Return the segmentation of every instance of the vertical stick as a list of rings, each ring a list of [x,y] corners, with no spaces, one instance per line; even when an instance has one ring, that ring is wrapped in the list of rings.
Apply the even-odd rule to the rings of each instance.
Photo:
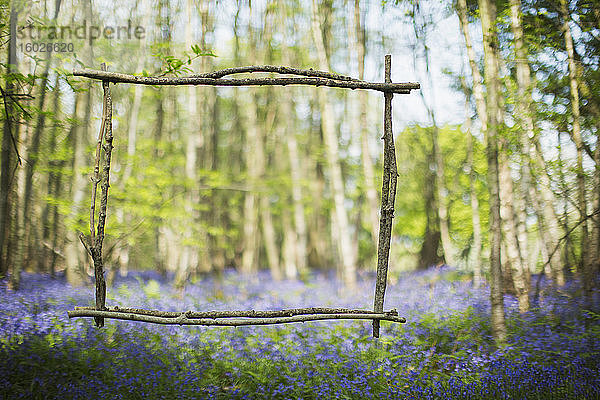
[[[110,179],[110,167],[113,137],[112,132],[112,100],[110,94],[109,81],[103,81],[103,109],[101,125],[101,130],[98,137],[95,170],[94,169],[91,215],[91,224],[92,234],[90,242],[90,252],[94,263],[96,298],[96,310],[105,310],[106,285],[104,275],[103,261],[102,256],[102,249],[107,211],[108,192]],[[97,235],[94,236],[94,210],[96,199],[96,186],[101,181],[101,194],[97,228]],[[100,157],[101,149],[104,150],[104,157],[102,167],[102,177],[99,176],[100,166]],[[104,318],[100,317],[95,317],[95,322],[98,327],[104,326]],[[106,66],[103,62],[102,70],[106,71]]]
[[[392,128],[392,104],[393,92],[384,92],[385,103],[384,112],[384,134],[382,138],[384,142],[383,179],[378,252],[377,273],[375,294],[374,301],[374,312],[383,312],[384,299],[386,287],[390,247],[392,231],[397,177],[397,171],[395,149]],[[385,83],[391,83],[391,55],[385,55]],[[373,337],[378,338],[379,336],[380,320],[373,320]]]
[[[95,222],[95,211],[97,191],[97,186],[100,181],[100,172],[101,152],[102,144],[104,139],[107,108],[107,99],[106,94],[103,97],[103,103],[101,125],[98,136],[96,148],[94,169],[92,178],[91,206],[90,204],[90,234],[92,245],[95,241],[95,231],[96,227]],[[102,62],[101,67],[102,71],[106,71],[106,64]],[[104,88],[104,80],[103,82],[103,90]]]

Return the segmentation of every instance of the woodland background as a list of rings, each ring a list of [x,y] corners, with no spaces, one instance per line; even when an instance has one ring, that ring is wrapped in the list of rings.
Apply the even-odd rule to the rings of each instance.
[[[92,267],[76,233],[88,231],[90,178],[101,113],[101,84],[71,76],[71,69],[83,66],[96,69],[105,61],[110,71],[154,75],[183,75],[235,66],[269,64],[330,71],[372,81],[383,81],[383,54],[393,54],[393,82],[420,81],[422,90],[394,98],[396,148],[399,171],[391,266],[391,280],[404,270],[447,264],[469,273],[477,287],[486,279],[492,286],[492,307],[500,307],[502,293],[515,294],[522,312],[529,310],[533,274],[544,273],[559,286],[572,277],[584,278],[582,295],[591,305],[600,259],[600,69],[600,9],[594,0],[427,1],[262,1],[144,0],[120,2],[83,0],[0,3],[3,114],[0,177],[0,275],[18,290],[22,271],[64,275],[72,286],[88,282]],[[334,270],[347,287],[355,286],[359,272],[375,270],[381,173],[383,96],[367,92],[305,87],[266,88],[150,87],[113,85],[115,143],[104,257],[109,281],[129,270],[154,270],[173,277],[180,287],[208,273],[220,276],[230,267],[256,279],[258,271],[267,268],[274,279],[301,279],[313,270]],[[128,22],[146,29],[143,39],[72,38],[53,42],[73,42],[74,52],[30,52],[17,32],[53,26],[126,26]],[[441,38],[452,23],[459,34],[449,49]],[[495,337],[503,338],[502,320],[492,311]]]

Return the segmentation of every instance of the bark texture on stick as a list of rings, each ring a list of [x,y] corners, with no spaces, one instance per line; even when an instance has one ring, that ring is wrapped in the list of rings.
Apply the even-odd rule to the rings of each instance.
[[[382,312],[387,281],[387,276],[391,238],[392,234],[397,177],[397,169],[394,142],[392,128],[392,105],[393,93],[385,93],[384,122],[384,157],[381,211],[379,235],[377,273],[374,303],[374,312]],[[391,83],[391,55],[385,55],[385,79],[386,83]],[[373,322],[373,337],[379,337],[379,320],[375,319]]]
[[[102,71],[84,70],[74,71],[74,75],[102,80],[104,94],[102,122],[97,144],[90,212],[90,237],[79,232],[79,238],[94,262],[96,285],[96,307],[80,307],[68,312],[69,317],[93,317],[98,327],[104,326],[104,318],[111,318],[161,324],[222,326],[265,325],[335,319],[354,319],[373,320],[373,336],[379,337],[380,320],[402,323],[406,322],[405,318],[399,317],[396,310],[383,311],[392,228],[397,177],[397,170],[392,129],[392,104],[393,93],[410,93],[410,90],[420,88],[418,83],[391,84],[391,55],[385,57],[385,83],[371,83],[324,72],[309,70],[301,70],[285,67],[261,66],[241,67],[183,78],[143,77],[106,72],[106,66],[102,63]],[[320,308],[311,308],[274,311],[253,311],[168,312],[152,310],[105,308],[106,286],[104,277],[102,253],[108,196],[110,167],[112,148],[112,103],[109,84],[120,82],[156,85],[202,85],[225,86],[274,85],[297,84],[357,89],[370,89],[384,92],[385,103],[384,122],[384,173],[381,212],[377,276],[374,311]],[[226,75],[240,72],[270,72],[303,75],[309,78],[219,79]],[[97,184],[101,182],[101,195],[97,226],[95,225]],[[102,149],[104,156],[101,165]]]
[[[96,152],[94,171],[92,179],[92,190],[90,212],[90,238],[80,233],[79,237],[82,243],[91,257],[94,265],[95,285],[96,310],[105,310],[106,286],[102,254],[102,249],[107,211],[108,196],[108,192],[110,185],[110,164],[111,160],[113,135],[112,134],[112,102],[108,80],[102,82],[104,94],[101,127],[98,137]],[[96,226],[95,219],[95,208],[98,182],[101,184],[100,206],[98,214],[98,221]],[[95,322],[98,327],[104,326],[104,318],[98,315],[94,317]],[[102,64],[103,71],[106,67],[105,64]],[[104,156],[102,158],[102,149]],[[99,174],[102,169],[102,175]]]
[[[373,313],[366,311],[362,312],[340,313],[307,314],[301,315],[266,317],[253,317],[197,318],[189,316],[187,312],[180,313],[175,317],[165,317],[149,315],[144,314],[109,310],[100,311],[96,310],[76,310],[68,312],[69,318],[80,317],[99,317],[143,322],[170,325],[193,325],[216,326],[233,326],[266,325],[326,320],[339,320],[343,319],[348,320],[374,320],[374,319],[400,323],[406,323],[406,318],[396,316],[391,313]]]
[[[337,308],[314,307],[276,310],[243,310],[209,311],[199,312],[190,310],[185,312],[152,310],[132,308],[124,308],[116,306],[105,310],[112,312],[130,313],[144,315],[167,318],[177,318],[183,314],[188,318],[261,318],[288,317],[298,315],[327,314],[384,314],[390,316],[398,316],[397,310],[393,309],[385,312],[377,313],[372,311],[359,309]],[[81,311],[86,311],[95,310],[95,307],[75,307],[74,311],[69,312],[74,316]]]
[[[198,85],[221,86],[275,86],[298,85],[321,86],[354,89],[367,89],[385,92],[390,92],[402,94],[408,94],[411,90],[420,88],[419,83],[376,83],[354,80],[341,80],[337,78],[330,77],[326,78],[318,77],[292,77],[258,78],[228,79],[199,77],[194,75],[186,77],[151,77],[130,75],[121,73],[115,73],[86,69],[81,70],[74,70],[72,75],[91,78],[114,83],[127,83],[151,85]]]

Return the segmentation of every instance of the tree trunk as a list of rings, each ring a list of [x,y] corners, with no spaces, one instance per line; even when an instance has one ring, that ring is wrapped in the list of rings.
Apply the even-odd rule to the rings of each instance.
[[[378,244],[379,230],[379,223],[377,191],[375,187],[375,176],[373,162],[371,155],[369,141],[370,138],[367,119],[368,99],[366,91],[359,91],[356,95],[358,108],[355,112],[356,120],[355,125],[360,132],[361,154],[361,158],[363,171],[364,187],[367,203],[367,208],[364,215],[366,219],[365,224],[370,227],[371,236],[374,244]],[[358,79],[364,80],[364,73],[366,50],[366,35],[364,26],[361,23],[360,0],[355,0],[354,5],[353,26],[350,32],[352,39],[350,42],[352,55],[356,53],[358,69]],[[349,19],[353,20],[351,15]]]
[[[296,278],[298,272],[302,274],[306,273],[307,267],[307,225],[304,208],[303,199],[303,188],[302,183],[305,178],[304,170],[301,166],[300,154],[298,150],[297,133],[293,125],[296,120],[293,105],[292,96],[285,95],[280,98],[280,108],[281,114],[290,117],[282,119],[283,128],[283,137],[286,143],[288,152],[292,195],[293,215],[293,219],[295,231],[293,234],[295,237],[293,241],[295,258],[295,271],[290,267],[292,262],[288,263],[284,269],[286,277],[289,279]],[[282,57],[282,61],[284,65],[290,65],[290,51],[287,45],[283,44],[281,49]],[[282,22],[285,23],[285,14]],[[287,240],[288,236],[286,233],[285,237]],[[284,231],[286,226],[284,223]]]
[[[256,192],[258,183],[262,174],[260,161],[264,156],[262,155],[263,149],[260,140],[256,120],[256,102],[253,94],[250,94],[245,108],[246,112],[246,144],[248,150],[246,154],[246,165],[248,173],[248,182],[252,189],[246,193],[244,201],[244,218],[243,222],[244,244],[242,259],[242,272],[249,275],[254,274],[258,270],[259,254],[258,207],[258,197]]]
[[[246,143],[247,151],[245,156],[246,160],[246,167],[250,189],[245,195],[244,204],[243,232],[244,244],[242,256],[242,267],[241,269],[244,274],[253,275],[258,271],[260,259],[260,236],[258,214],[260,206],[260,198],[257,192],[260,181],[264,173],[264,149],[261,134],[258,127],[257,118],[257,106],[256,91],[248,92],[245,108],[245,121]],[[249,35],[248,42],[251,46],[249,50],[251,65],[254,58],[256,47],[253,28],[249,27]]]
[[[129,112],[129,118],[127,128],[127,157],[120,185],[124,191],[128,181],[131,178],[134,167],[134,158],[136,152],[138,121],[143,92],[143,85],[134,85],[134,91],[133,100]],[[130,245],[126,239],[124,243],[117,249],[119,270],[120,276],[126,276],[129,269],[130,253]],[[116,210],[116,216],[118,224],[130,224],[131,220],[131,215],[124,215],[123,209]],[[138,57],[135,73],[141,72],[144,67],[145,57]],[[145,54],[147,46],[147,34],[140,41],[140,54]],[[142,26],[149,26],[151,12],[145,14],[142,22]],[[147,5],[146,1],[142,0],[140,4],[140,9],[146,9]]]
[[[564,284],[564,276],[562,272],[559,255],[554,249],[558,244],[559,231],[557,218],[553,208],[554,200],[549,188],[550,183],[545,173],[544,162],[539,158],[536,150],[539,146],[539,140],[535,128],[533,118],[531,86],[531,79],[528,61],[528,54],[524,39],[522,20],[521,4],[520,0],[510,0],[511,26],[514,38],[517,86],[516,107],[516,117],[525,132],[520,137],[524,159],[521,165],[523,194],[533,206],[540,222],[539,233],[544,240],[548,253],[555,252],[550,260],[543,260],[550,263],[550,267],[553,272],[552,276],[559,285]],[[533,180],[534,174],[532,170],[538,170],[541,187],[540,192],[542,198],[540,199]],[[525,208],[518,206],[520,210]]]
[[[198,183],[198,153],[204,143],[203,123],[199,123],[198,102],[198,89],[195,85],[187,88],[187,107],[188,115],[186,132],[187,136],[185,151],[185,177],[190,186],[186,188],[187,195],[184,204],[186,219],[180,222],[184,227],[183,231],[182,242],[191,241],[197,232],[194,228],[200,227],[199,215],[194,206],[200,202],[200,194],[197,187]],[[199,254],[195,245],[191,243],[182,245],[182,252],[175,279],[176,286],[183,287],[187,282],[192,272],[196,270],[199,263]],[[194,6],[192,0],[187,0],[186,7],[187,21],[185,31],[185,47],[187,52],[194,43],[192,18]]]
[[[576,146],[577,152],[577,200],[580,217],[582,221],[581,226],[581,275],[587,302],[591,302],[593,286],[593,268],[590,261],[589,252],[590,247],[588,223],[587,218],[587,207],[585,173],[583,165],[583,159],[584,145],[581,133],[579,95],[576,66],[574,54],[574,44],[569,24],[570,20],[570,14],[566,0],[560,0],[560,10],[563,21],[563,27],[565,46],[568,57],[570,90],[572,115],[573,119],[572,124],[571,137]]]
[[[476,288],[480,287],[482,283],[482,269],[481,265],[482,259],[481,255],[482,245],[482,238],[479,205],[478,197],[476,188],[477,174],[474,168],[473,151],[473,135],[471,131],[471,117],[469,111],[469,98],[467,94],[467,100],[465,104],[466,113],[465,111],[465,125],[467,137],[467,170],[469,174],[470,202],[472,215],[473,235],[472,251],[470,258],[473,264],[473,283]]]
[[[56,233],[51,229],[57,227],[55,220],[51,225],[51,220],[57,213],[57,206],[55,201],[52,203],[46,201],[42,215],[41,226],[42,224],[42,253],[38,260],[38,271],[49,271],[53,278],[55,274],[53,261],[56,248],[54,245],[50,245],[51,241],[51,237],[56,237]],[[49,153],[48,167],[49,171],[47,185],[47,197],[57,200],[56,191],[60,189],[60,183],[56,184],[60,179],[61,172],[57,170],[63,161],[56,160],[57,148],[58,125],[55,121],[52,128],[48,147]],[[52,108],[54,117],[58,119],[60,110],[59,108],[60,90],[59,91],[60,75],[55,76]]]
[[[46,104],[46,100],[48,77],[52,60],[50,52],[49,55],[45,61],[39,84],[38,103],[36,105],[39,111],[35,128],[28,150],[28,161],[25,166],[26,172],[25,179],[24,196],[22,199],[22,217],[24,233],[23,242],[18,246],[25,246],[25,250],[28,255],[27,260],[38,258],[39,245],[35,239],[37,235],[33,234],[38,225],[33,223],[34,217],[32,207],[34,198],[33,189],[33,175],[39,159],[39,148],[46,121],[46,115],[44,108]],[[59,13],[61,1],[56,1],[53,20],[56,21]],[[23,262],[25,254],[23,254],[20,261]]]
[[[439,229],[440,226],[438,213],[436,212],[435,185],[436,177],[430,168],[426,168],[425,172],[424,191],[424,206],[426,217],[426,225],[423,240],[419,254],[417,269],[425,269],[435,265],[439,265],[442,261],[438,255],[438,251],[441,239]],[[432,154],[428,154],[426,165],[430,165],[434,162]]]
[[[345,193],[339,159],[338,140],[335,129],[334,113],[325,91],[317,88],[321,117],[321,125],[325,142],[327,162],[331,183],[331,188],[334,205],[334,214],[338,231],[332,231],[332,242],[338,242],[341,254],[342,272],[343,283],[348,287],[354,287],[356,283],[356,250],[352,246],[352,241],[350,235],[347,212],[344,205]],[[319,61],[319,68],[326,71],[330,69],[323,36],[316,0],[312,2],[312,31]]]
[[[426,23],[421,21],[422,14],[418,3],[415,3],[413,10],[414,16],[412,20],[412,24],[416,42],[415,49],[413,52],[413,65],[417,70],[417,45],[421,48],[425,64],[425,74],[424,78],[429,84],[431,88],[429,92],[429,99],[426,99],[424,90],[419,91],[420,96],[428,114],[432,126],[428,131],[431,135],[432,146],[431,151],[433,162],[435,166],[434,178],[434,182],[436,200],[435,202],[441,243],[444,256],[444,264],[456,266],[456,262],[454,258],[455,249],[452,243],[449,226],[449,219],[447,193],[444,176],[445,176],[443,156],[439,142],[439,128],[437,124],[435,112],[432,105],[435,104],[433,87],[434,87],[429,66],[430,62]]]
[[[551,183],[547,166],[542,154],[541,147],[537,134],[533,140],[531,152],[533,153],[531,157],[532,162],[535,166],[536,173],[532,175],[540,185],[532,185],[532,190],[535,192],[530,196],[532,200],[538,216],[542,225],[539,235],[545,249],[542,254],[546,254],[549,258],[544,258],[544,262],[549,264],[550,276],[557,285],[561,286],[565,284],[565,280],[563,268],[563,263],[561,260],[561,253],[557,248],[559,243],[560,231],[560,225],[554,205],[556,200],[551,188]]]
[[[460,26],[465,42],[465,45],[473,82],[473,96],[475,100],[476,109],[481,123],[481,129],[484,134],[486,134],[487,126],[487,110],[485,102],[482,78],[477,61],[476,55],[472,45],[469,29],[467,14],[467,0],[457,0],[456,5],[459,18]]]
[[[4,277],[8,272],[8,248],[7,244],[11,226],[12,218],[10,199],[11,199],[14,163],[16,159],[13,155],[14,150],[12,141],[16,132],[18,131],[18,118],[11,119],[15,112],[10,97],[5,97],[5,114],[10,117],[4,119],[0,164],[0,277]],[[7,76],[17,71],[16,44],[16,31],[18,15],[13,2],[10,12],[10,16],[9,25],[10,33],[8,41]],[[14,87],[13,83],[8,79],[4,92],[9,93],[13,91]]]
[[[293,212],[294,224],[297,238],[295,242],[296,265],[299,272],[304,273],[307,268],[307,227],[304,210],[302,188],[303,172],[301,167],[295,130],[290,126],[289,119],[286,119],[285,126],[285,135],[289,157],[292,192]],[[282,101],[282,115],[292,115],[291,101],[287,95]]]
[[[506,246],[506,258],[504,266],[507,270],[510,269],[513,283],[519,305],[519,311],[523,313],[529,311],[529,292],[528,281],[517,235],[517,230],[516,213],[513,205],[515,201],[513,182],[510,169],[506,155],[501,151],[499,166],[500,164],[500,175],[499,179],[500,187],[500,198],[501,202],[500,206],[501,222],[503,234],[503,238]]]
[[[488,187],[490,199],[490,232],[491,236],[490,243],[490,289],[492,329],[495,340],[499,344],[503,344],[506,340],[506,330],[503,299],[502,282],[501,243],[501,221],[500,212],[498,130],[500,122],[498,118],[500,87],[498,75],[499,71],[498,64],[498,39],[496,35],[496,5],[490,0],[478,0],[480,10],[483,36],[484,58],[485,67],[484,72],[487,91],[487,127],[486,131],[487,147],[486,155],[488,166]]]

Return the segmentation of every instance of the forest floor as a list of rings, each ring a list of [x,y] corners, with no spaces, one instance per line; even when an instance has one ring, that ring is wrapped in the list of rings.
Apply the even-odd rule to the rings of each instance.
[[[514,297],[505,296],[509,337],[506,347],[495,349],[490,333],[488,288],[474,289],[468,277],[452,269],[406,273],[388,287],[385,309],[395,308],[408,319],[406,324],[382,323],[381,339],[372,339],[370,321],[315,322],[263,327],[226,328],[163,326],[107,319],[105,328],[97,329],[90,318],[68,320],[67,310],[93,303],[93,287],[73,288],[60,279],[24,273],[22,291],[11,292],[0,281],[0,398],[81,399],[95,398],[110,399],[198,399],[211,398],[234,399],[388,399],[600,399],[600,315],[582,308],[580,287],[574,280],[558,291],[542,281],[542,290],[533,310],[519,315]],[[207,277],[179,291],[159,275],[141,271],[119,279],[108,290],[107,305],[182,311],[188,310],[275,309],[314,306],[372,308],[374,277],[362,276],[357,290],[345,291],[336,280],[317,273],[305,281],[272,281],[267,274],[260,274],[254,283],[231,271],[218,281]]]

